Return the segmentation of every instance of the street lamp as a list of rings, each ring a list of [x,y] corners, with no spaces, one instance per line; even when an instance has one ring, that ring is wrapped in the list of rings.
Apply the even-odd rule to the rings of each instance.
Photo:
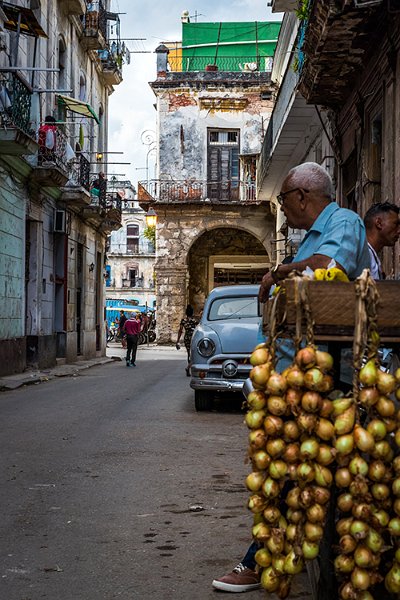
[[[157,214],[153,208],[151,206],[145,216],[146,220],[146,223],[148,227],[155,227],[157,222]]]

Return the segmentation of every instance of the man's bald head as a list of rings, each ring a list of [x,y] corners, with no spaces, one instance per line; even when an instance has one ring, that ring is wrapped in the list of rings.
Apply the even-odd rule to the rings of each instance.
[[[334,192],[332,180],[330,176],[325,169],[318,164],[313,162],[306,162],[291,169],[288,174],[286,180],[287,186],[290,188],[300,188],[307,189],[314,196],[328,201],[332,201],[334,197]]]

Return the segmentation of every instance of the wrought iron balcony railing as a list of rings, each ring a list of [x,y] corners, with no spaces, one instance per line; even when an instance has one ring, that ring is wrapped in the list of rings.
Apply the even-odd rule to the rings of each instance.
[[[247,182],[230,180],[214,181],[193,180],[183,181],[161,180],[139,181],[138,188],[138,201],[156,201],[162,203],[173,203],[177,202],[200,203],[238,202],[243,203],[253,203],[257,201],[255,182]]]
[[[79,154],[72,163],[71,170],[70,179],[73,185],[82,187],[88,191],[90,191],[90,164],[83,154]]]
[[[87,10],[85,16],[84,14],[83,23],[84,31],[87,32],[95,32],[93,33],[101,32],[105,40],[107,37],[107,14],[103,2],[100,0],[93,1],[87,2]]]
[[[39,129],[38,138],[39,147],[37,161],[38,166],[48,168],[58,167],[61,171],[66,172],[70,171],[71,166],[68,162],[67,155],[67,138],[64,132],[55,124],[50,123],[48,124],[44,123]]]
[[[0,126],[6,128],[18,128],[31,137],[35,139],[35,133],[31,126],[30,117],[32,90],[17,72],[8,72],[0,69]]]
[[[228,56],[224,57],[217,56],[217,58],[209,56],[186,56],[185,54],[178,56],[170,53],[168,57],[169,71],[174,72],[207,71],[240,72],[272,72],[272,57],[268,56]]]

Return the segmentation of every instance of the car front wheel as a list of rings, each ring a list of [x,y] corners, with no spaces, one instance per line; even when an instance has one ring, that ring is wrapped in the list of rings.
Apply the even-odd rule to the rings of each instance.
[[[211,410],[212,404],[212,394],[209,392],[201,390],[195,390],[195,405],[196,411],[207,411]]]

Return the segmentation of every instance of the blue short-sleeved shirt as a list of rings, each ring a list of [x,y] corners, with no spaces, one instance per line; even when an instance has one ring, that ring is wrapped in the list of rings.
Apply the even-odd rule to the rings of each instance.
[[[349,278],[353,279],[359,276],[365,268],[370,268],[370,261],[364,224],[360,217],[353,211],[339,207],[336,202],[330,202],[320,214],[306,234],[298,249],[294,262],[302,261],[316,254],[323,254],[335,260],[344,268]]]

